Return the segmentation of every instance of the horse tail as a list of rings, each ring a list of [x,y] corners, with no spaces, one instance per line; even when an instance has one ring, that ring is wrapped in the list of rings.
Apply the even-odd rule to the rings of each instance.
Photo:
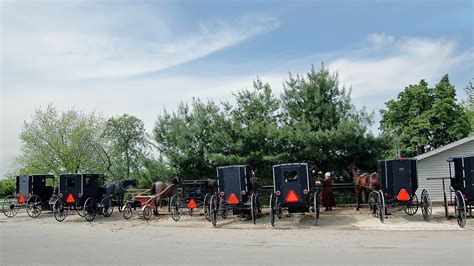
[[[153,183],[151,189],[151,195],[154,195],[156,192],[156,183]]]

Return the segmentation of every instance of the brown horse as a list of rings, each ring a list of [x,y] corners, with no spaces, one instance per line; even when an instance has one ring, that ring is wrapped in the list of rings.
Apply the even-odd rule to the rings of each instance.
[[[357,205],[356,210],[358,211],[360,208],[360,204],[362,200],[362,192],[365,197],[365,203],[368,203],[368,198],[370,193],[373,189],[377,189],[380,185],[380,181],[377,173],[375,172],[369,175],[368,173],[363,173],[354,163],[349,166],[349,172],[353,177],[355,189],[356,203]]]
[[[158,209],[161,205],[161,202],[163,198],[170,198],[177,193],[177,189],[181,184],[181,180],[178,176],[174,176],[171,182],[167,182],[159,181],[152,184],[151,189],[151,195],[158,195],[155,200],[155,211],[154,209],[155,214],[158,214]]]

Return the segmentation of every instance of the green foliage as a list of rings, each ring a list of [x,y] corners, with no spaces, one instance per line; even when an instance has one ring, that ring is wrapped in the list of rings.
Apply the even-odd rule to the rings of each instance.
[[[53,106],[49,105],[46,110],[38,109],[35,112],[30,122],[25,122],[20,138],[22,143],[21,154],[17,159],[22,173],[28,173],[30,174],[51,172],[57,174],[68,172],[72,173],[77,172],[103,172],[105,167],[96,144],[101,142],[100,134],[103,123],[102,118],[93,114],[86,114],[74,110],[70,110],[62,113],[57,112]]]
[[[7,196],[15,193],[16,185],[16,180],[14,175],[8,174],[7,175],[4,179],[0,179],[0,198],[4,198]]]
[[[455,94],[455,88],[449,81],[448,75],[445,75],[437,85],[433,88],[429,88],[427,83],[422,79],[419,84],[407,86],[398,96],[396,100],[391,100],[386,103],[387,109],[381,111],[382,117],[380,129],[386,135],[395,137],[395,144],[401,148],[402,156],[412,157],[421,154],[462,138],[468,135],[471,129],[466,113],[460,105],[456,103]]]
[[[160,152],[174,171],[186,179],[215,177],[215,167],[223,165],[240,164],[248,164],[254,168],[263,183],[272,179],[271,166],[278,163],[289,162],[308,162],[323,171],[329,170],[343,174],[350,162],[357,162],[361,167],[375,169],[377,160],[388,147],[388,137],[378,138],[367,132],[372,122],[372,115],[362,110],[358,111],[352,104],[347,89],[339,87],[337,74],[330,74],[329,70],[323,67],[317,72],[313,67],[305,78],[299,76],[295,78],[291,75],[285,86],[285,90],[281,100],[273,96],[270,86],[257,79],[254,83],[252,89],[244,89],[235,94],[235,105],[225,103],[219,106],[213,102],[204,103],[195,99],[190,106],[182,103],[174,113],[164,112],[156,122],[153,135]]]
[[[284,149],[288,155],[286,161],[304,161],[314,165],[322,171],[331,171],[344,177],[348,165],[353,162],[365,169],[375,170],[376,166],[376,159],[381,157],[387,149],[387,142],[383,138],[375,137],[367,131],[372,122],[372,114],[368,114],[364,109],[359,111],[352,105],[350,95],[347,89],[339,87],[338,75],[330,73],[328,69],[323,66],[317,72],[313,67],[305,78],[298,76],[294,79],[291,74],[286,84],[284,93],[282,97],[284,124],[283,128]]]
[[[142,161],[141,158],[145,156],[147,152],[149,141],[142,121],[134,116],[126,114],[120,116],[109,118],[105,123],[104,130],[102,134],[103,138],[107,141],[108,146],[107,151],[110,161],[108,169],[111,174],[118,179],[127,178],[127,179],[137,175],[140,171]]]
[[[202,179],[215,176],[215,171],[214,166],[206,154],[209,151],[218,148],[224,151],[229,148],[232,138],[226,134],[224,134],[224,130],[231,125],[227,123],[223,113],[215,103],[211,101],[204,103],[194,98],[191,106],[182,102],[175,113],[169,113],[165,110],[163,115],[159,116],[153,131],[158,150],[165,157],[172,168],[179,175],[186,178],[195,179]]]
[[[150,188],[152,183],[159,181],[168,181],[173,174],[173,172],[169,165],[162,160],[162,158],[155,159],[150,157],[142,156],[140,158],[141,171],[135,174],[139,181],[139,187],[144,188]]]

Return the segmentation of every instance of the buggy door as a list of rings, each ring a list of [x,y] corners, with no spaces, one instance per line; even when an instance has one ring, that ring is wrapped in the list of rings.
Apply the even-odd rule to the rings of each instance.
[[[59,193],[62,193],[62,198],[63,202],[72,203],[77,202],[79,199],[79,193],[82,193],[82,175],[78,174],[72,174],[70,175],[61,175],[60,177],[59,188]]]
[[[83,196],[85,200],[89,197],[98,198],[99,194],[99,178],[101,178],[97,175],[89,174],[84,174],[83,177]]]
[[[31,193],[39,196],[43,199],[46,189],[46,177],[42,175],[33,175],[31,178],[32,183],[31,188]]]
[[[249,174],[246,167],[242,166],[237,166],[233,167],[224,167],[218,168],[218,172],[219,190],[221,192],[225,192],[224,198],[227,203],[232,193],[238,198],[239,202],[246,202],[247,197],[241,194],[241,191],[247,191],[247,175]]]
[[[28,198],[28,194],[31,193],[30,186],[30,176],[24,175],[20,176],[17,176],[17,190],[16,192],[20,195],[21,195],[26,199]]]
[[[283,165],[274,169],[276,177],[280,177],[274,179],[279,179],[279,187],[276,183],[275,189],[280,191],[280,200],[284,207],[286,203],[296,204],[299,203],[306,203],[306,195],[302,192],[306,189],[309,192],[308,169],[306,164],[302,164],[298,165]]]
[[[397,195],[401,189],[405,189],[412,197],[415,193],[417,188],[416,171],[416,160],[404,160],[402,161],[398,160],[394,160],[392,163],[393,170],[392,175],[393,173],[392,179],[394,191],[393,190],[394,195]]]

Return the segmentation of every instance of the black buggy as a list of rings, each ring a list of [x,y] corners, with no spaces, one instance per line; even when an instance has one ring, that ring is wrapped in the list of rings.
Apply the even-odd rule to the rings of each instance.
[[[287,163],[287,164],[273,165],[273,172],[274,190],[270,197],[270,213],[271,225],[275,226],[275,216],[281,219],[282,217],[282,210],[285,209],[290,213],[306,213],[311,211],[315,213],[315,225],[318,224],[321,200],[320,199],[320,191],[316,187],[315,182],[310,181],[310,176],[308,164],[304,163]]]
[[[89,222],[95,219],[96,214],[100,214],[107,218],[113,213],[113,206],[111,198],[106,194],[103,186],[105,177],[103,174],[64,174],[60,176],[58,191],[58,197],[53,206],[53,212],[56,220],[60,222],[64,220],[67,216],[69,211],[76,210],[79,215],[85,218]]]
[[[21,207],[26,206],[27,213],[30,217],[34,218],[38,217],[43,209],[51,209],[50,203],[55,199],[54,190],[54,175],[21,175],[16,177],[16,194],[7,196],[4,200],[2,206],[3,213],[8,217],[14,217],[18,212]],[[51,185],[47,185],[47,180],[51,180]]]
[[[387,206],[402,206],[405,213],[411,216],[417,213],[419,207],[421,209],[424,220],[428,222],[431,218],[432,214],[432,205],[429,192],[424,188],[421,193],[421,202],[415,193],[418,188],[418,184],[416,163],[416,159],[407,159],[401,158],[396,160],[378,160],[378,173],[380,180],[380,190],[375,190],[370,193],[368,205],[373,216],[379,218],[381,222],[384,222],[385,215],[387,212]]]
[[[251,218],[254,224],[256,223],[256,217],[261,213],[260,198],[259,194],[260,190],[260,186],[256,182],[254,173],[250,167],[245,165],[235,165],[231,166],[219,167],[217,169],[218,191],[218,194],[212,195],[209,202],[209,211],[210,219],[213,225],[216,226],[218,213],[224,220],[228,215],[230,210],[234,215],[239,214],[250,215]]]
[[[466,220],[467,212],[469,212],[472,218],[472,213],[474,201],[474,156],[470,156],[466,157],[453,158],[448,160],[450,169],[450,183],[455,192],[454,203],[455,216],[456,216],[458,225],[462,228],[465,226]],[[451,166],[454,165],[454,176],[452,176]]]
[[[213,180],[183,180],[177,190],[176,194],[172,196],[169,203],[170,211],[172,214],[172,218],[176,221],[180,219],[181,213],[181,209],[187,208],[190,216],[193,216],[195,209],[199,208],[203,208],[204,213],[207,219],[210,220],[209,209],[209,203],[211,198],[215,193],[217,189],[216,182]]]

